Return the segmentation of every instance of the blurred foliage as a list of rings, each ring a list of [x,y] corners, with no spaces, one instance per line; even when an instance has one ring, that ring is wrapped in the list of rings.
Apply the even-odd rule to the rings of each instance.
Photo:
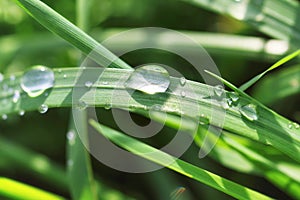
[[[269,40],[269,37],[242,23],[228,17],[219,15],[181,1],[163,0],[94,0],[92,8],[89,14],[90,24],[90,32],[113,28],[160,27],[168,28],[177,30],[225,33],[253,36],[258,36]],[[49,32],[29,16],[16,4],[10,0],[0,0],[0,73],[7,74],[23,71],[33,65],[39,64],[51,67],[66,67],[77,66],[80,55],[76,49],[58,37]],[[69,109],[51,109],[44,116],[36,112],[27,113],[23,116],[11,116],[6,120],[0,120],[0,135],[21,146],[44,155],[61,166],[66,166],[65,154],[66,134],[68,127]],[[190,180],[165,169],[145,174],[129,174],[116,171],[100,163],[93,160],[93,168],[96,175],[106,185],[137,199],[149,199],[168,198],[177,187],[185,187],[187,192],[181,199],[231,199],[230,197],[213,189]],[[211,158],[198,159],[198,148],[192,145],[188,151],[184,154],[183,158],[191,163],[198,165],[222,176],[238,182],[244,185],[272,196],[278,199],[289,199],[288,196],[260,177],[238,173],[222,166]],[[211,54],[223,77],[236,85],[240,85],[254,76],[271,66],[274,60],[248,58],[225,54]],[[134,66],[151,62],[162,63],[171,66],[181,72],[187,78],[193,80],[199,80],[195,73],[188,68],[185,60],[167,52],[155,50],[144,50],[129,53],[123,56],[124,60]],[[0,175],[12,178],[67,197],[71,195],[64,189],[60,189],[48,183],[38,175],[25,169],[14,160],[4,155],[0,152]],[[293,120],[300,121],[299,89],[297,95],[283,97],[283,101],[272,101],[272,108],[276,111]],[[74,1],[67,0],[53,1],[48,0],[44,2],[71,21],[75,23],[76,19],[75,5]],[[104,117],[103,124],[114,125],[110,111],[99,109]],[[142,117],[137,117],[138,123],[147,124],[148,120]],[[167,132],[174,133],[173,129],[166,128]],[[291,61],[290,66],[297,61]]]

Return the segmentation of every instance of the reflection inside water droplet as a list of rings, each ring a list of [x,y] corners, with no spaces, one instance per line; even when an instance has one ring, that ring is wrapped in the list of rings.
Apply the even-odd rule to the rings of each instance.
[[[31,97],[36,97],[42,94],[45,90],[50,88],[54,86],[55,77],[54,76],[54,72],[50,69],[44,66],[35,66],[24,74],[21,79],[21,88]]]
[[[42,104],[39,108],[38,111],[42,114],[46,113],[48,110],[48,106],[46,104]]]
[[[137,90],[144,92],[148,94],[152,94],[164,92],[168,89],[170,83],[170,79],[169,74],[166,69],[160,66],[152,65],[148,65],[137,68],[134,72],[133,72],[127,80],[124,85],[127,88],[129,88]]]

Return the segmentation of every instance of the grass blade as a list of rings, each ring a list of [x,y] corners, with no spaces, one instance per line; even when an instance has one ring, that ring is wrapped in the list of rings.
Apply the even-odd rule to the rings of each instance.
[[[62,200],[66,198],[64,198],[59,196],[28,185],[23,183],[17,182],[17,181],[2,177],[0,177],[0,195],[2,195],[11,199],[22,199],[26,200],[37,199],[58,200]]]
[[[278,61],[266,70],[245,83],[241,86],[238,88],[242,91],[244,91],[246,90],[254,84],[260,79],[267,73],[272,70],[275,69],[280,66],[294,58],[300,55],[300,50],[298,50],[286,56]]]
[[[20,6],[41,24],[48,29],[62,38],[66,40],[86,54],[88,54],[92,51],[95,52],[91,54],[91,58],[101,65],[113,67],[118,68],[130,68],[130,66],[124,62],[84,32],[66,19],[62,16],[53,10],[41,1],[37,0],[15,0]]]
[[[223,192],[228,194],[238,199],[271,199],[271,198],[250,189],[242,186],[219,176],[190,164],[179,159],[177,159],[171,164],[166,167],[179,173],[203,183]],[[174,159],[171,155],[167,154],[139,141],[129,137],[121,133],[107,127],[99,124],[91,119],[90,123],[97,131],[105,136],[121,147],[135,154],[142,156],[142,157],[161,165],[165,166],[166,160]],[[150,156],[154,154],[148,154],[144,152],[154,152],[152,151],[158,152],[157,156]]]

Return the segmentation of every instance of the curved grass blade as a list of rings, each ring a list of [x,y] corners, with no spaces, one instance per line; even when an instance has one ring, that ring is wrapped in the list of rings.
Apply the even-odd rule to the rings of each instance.
[[[300,50],[298,50],[286,56],[278,61],[269,68],[260,74],[256,76],[250,80],[245,83],[241,86],[238,88],[242,91],[244,91],[246,90],[255,83],[267,73],[272,70],[275,69],[280,66],[294,58],[300,55]]]
[[[300,88],[300,65],[296,65],[285,69],[283,69],[270,75],[257,84],[254,88],[252,93],[254,97],[263,103],[269,105],[284,98],[294,95],[299,94]],[[276,90],[273,89],[276,88]]]
[[[7,197],[11,199],[22,199],[26,200],[37,199],[58,200],[62,200],[66,198],[64,198],[59,196],[51,193],[34,187],[23,183],[17,182],[17,181],[2,177],[0,177],[0,195]]]
[[[108,66],[118,68],[132,68],[116,56],[99,43],[69,21],[49,7],[41,1],[37,0],[15,0],[23,9],[41,24],[48,29],[54,33],[58,35],[69,42],[80,50],[87,55],[92,51],[91,58],[99,64],[104,66]]]
[[[153,95],[149,95],[139,92],[135,92],[133,97],[123,85],[132,72],[132,70],[118,69],[110,69],[88,68],[89,73],[99,74],[99,70],[101,70],[101,80],[95,80],[93,92],[85,87],[84,83],[76,86],[76,81],[82,70],[75,68],[62,69],[55,70],[55,86],[47,92],[48,96],[42,95],[32,99],[20,90],[20,75],[16,75],[15,81],[11,81],[9,77],[5,77],[5,80],[1,84],[2,86],[6,84],[13,90],[4,91],[0,90],[0,115],[12,113],[17,113],[21,110],[29,111],[38,109],[41,104],[46,104],[49,108],[58,107],[72,107],[72,93],[75,86],[87,91],[81,96],[80,100],[85,102],[89,106],[93,106],[104,107],[111,102],[113,107],[128,109],[134,112],[148,110],[155,104],[161,105],[167,113],[172,113],[176,114],[178,104],[178,99],[181,99],[180,104],[186,108],[186,113],[179,113],[178,114],[197,121],[201,115],[210,116],[212,109],[217,110],[217,115],[222,106],[209,99],[204,97],[210,97],[211,93],[215,87],[191,81],[186,82],[191,87],[186,91],[186,97],[182,99],[180,93],[173,93],[170,91]],[[267,108],[256,100],[250,97],[229,83],[232,88],[244,95],[240,95],[238,105],[230,107],[226,110],[226,114],[223,129],[243,136],[259,142],[273,146],[300,163],[300,129],[292,128],[288,126],[292,122]],[[239,106],[250,104],[255,104],[259,120],[249,121],[242,117]],[[176,87],[180,85],[180,78],[171,77],[170,87]],[[15,104],[12,99],[15,90],[19,90],[21,94],[20,100]],[[201,113],[194,112],[198,105]],[[220,124],[210,124],[218,127]],[[130,102],[130,109],[127,102]],[[223,82],[223,79],[219,77]],[[195,94],[190,96],[189,94]]]
[[[238,199],[271,199],[271,198],[250,189],[240,185],[207,171],[190,164],[179,159],[176,159],[172,164],[165,166],[166,160],[174,159],[174,157],[166,153],[161,151],[141,142],[105,126],[101,125],[94,121],[90,119],[90,123],[98,132],[114,142],[115,143],[125,149],[133,153],[151,161],[166,167],[177,172],[186,176],[194,179],[207,185],[221,191],[234,197]],[[151,156],[154,154],[148,154],[145,152],[154,152],[152,151],[158,152],[157,156]]]

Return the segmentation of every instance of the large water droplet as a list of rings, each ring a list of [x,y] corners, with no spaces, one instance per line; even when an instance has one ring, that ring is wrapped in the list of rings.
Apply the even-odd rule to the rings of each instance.
[[[160,66],[152,65],[147,65],[136,69],[130,76],[125,83],[125,87],[137,90],[144,92],[148,94],[153,94],[158,93],[165,92],[169,86],[170,82],[170,79],[169,74],[166,69]]]
[[[53,87],[55,78],[54,76],[54,72],[50,69],[44,66],[35,66],[24,74],[21,79],[21,88],[31,97],[36,97],[42,94],[45,90],[50,88]]]
[[[214,87],[214,91],[216,95],[220,97],[223,93],[224,91],[224,90],[223,86],[219,85],[217,85]]]
[[[19,101],[20,97],[21,96],[19,91],[17,89],[14,93],[12,101],[14,102],[12,103],[17,103]]]
[[[39,108],[38,111],[42,114],[46,113],[48,110],[48,106],[46,104],[42,104]]]
[[[258,118],[256,110],[256,106],[252,104],[247,104],[249,105],[246,105],[240,108],[240,110],[239,110],[242,115],[246,118],[251,121],[257,120]]]

